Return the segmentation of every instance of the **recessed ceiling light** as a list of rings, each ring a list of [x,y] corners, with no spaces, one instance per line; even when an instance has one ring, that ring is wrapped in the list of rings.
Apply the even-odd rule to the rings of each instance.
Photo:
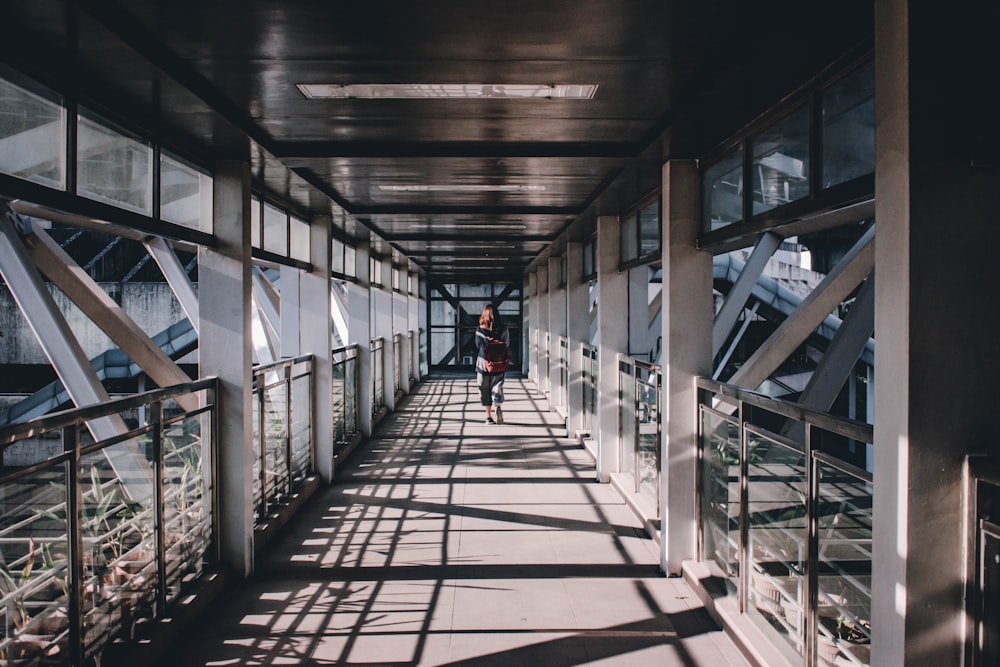
[[[386,185],[380,184],[376,186],[380,191],[395,192],[539,192],[547,190],[545,185],[511,184],[421,184],[399,185]]]
[[[297,88],[308,98],[313,99],[485,99],[489,98],[592,99],[598,87],[594,84],[571,84],[549,85],[520,84],[298,84]]]

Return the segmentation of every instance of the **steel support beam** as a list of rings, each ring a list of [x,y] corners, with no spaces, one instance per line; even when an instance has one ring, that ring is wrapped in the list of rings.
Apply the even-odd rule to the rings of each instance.
[[[24,239],[32,260],[39,269],[62,291],[124,352],[151,378],[161,387],[187,383],[191,379],[122,309],[44,230],[35,229],[29,222],[31,232]],[[197,410],[198,398],[190,394],[176,397],[177,403],[186,410]]]
[[[794,351],[823,321],[864,279],[874,269],[874,226],[872,226],[856,243],[838,264],[793,312],[730,379],[728,383],[755,389],[785,361]]]
[[[0,273],[47,357],[74,404],[83,406],[109,402],[110,398],[91,366],[90,362],[44,283],[38,270],[31,261],[17,228],[22,221],[6,203],[0,205]],[[125,490],[135,501],[146,501],[153,493],[153,470],[133,440],[103,450]],[[90,421],[86,425],[96,441],[119,436],[128,430],[119,416],[109,416]]]
[[[828,412],[851,373],[874,330],[875,308],[875,278],[874,271],[865,281],[830,345],[816,368],[797,402],[808,407]],[[804,423],[792,420],[784,430],[784,434],[804,443]]]
[[[713,358],[718,354],[742,311],[754,287],[767,265],[768,261],[781,244],[781,238],[771,233],[766,233],[761,236],[738,278],[732,286],[719,312],[715,318],[712,331],[712,350]]]
[[[143,242],[149,254],[157,264],[196,333],[199,329],[198,300],[197,291],[190,279],[187,271],[180,262],[171,246],[163,238],[151,237]]]

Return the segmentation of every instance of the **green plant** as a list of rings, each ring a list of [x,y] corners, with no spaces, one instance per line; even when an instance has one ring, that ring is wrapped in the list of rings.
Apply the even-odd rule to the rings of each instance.
[[[12,621],[16,629],[20,630],[24,628],[30,620],[30,616],[27,611],[24,602],[24,589],[31,579],[35,563],[36,554],[34,540],[28,539],[28,552],[24,558],[24,564],[20,571],[14,574],[0,550],[0,592],[5,597],[10,596],[13,603],[13,614]]]

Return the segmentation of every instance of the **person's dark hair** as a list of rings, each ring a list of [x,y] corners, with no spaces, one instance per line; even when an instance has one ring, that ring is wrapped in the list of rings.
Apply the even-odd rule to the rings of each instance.
[[[492,304],[486,304],[479,319],[479,326],[488,331],[493,331],[498,321],[496,309]]]

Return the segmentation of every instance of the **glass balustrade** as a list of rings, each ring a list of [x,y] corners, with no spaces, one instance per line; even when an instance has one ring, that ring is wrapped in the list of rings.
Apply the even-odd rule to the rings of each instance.
[[[117,638],[131,639],[138,621],[164,617],[184,594],[185,588],[217,556],[211,551],[215,531],[212,494],[214,433],[217,420],[215,379],[165,388],[0,428],[0,618],[0,664],[77,665],[96,658],[107,644]]]
[[[699,462],[700,558],[716,576],[726,581],[728,592],[739,600],[741,609],[793,664],[845,667],[869,666],[872,631],[871,604],[873,475],[863,467],[871,459],[872,426],[700,377]]]
[[[254,367],[253,410],[253,482],[254,514],[257,521],[264,521],[271,509],[281,504],[311,472],[311,425],[312,355],[294,358]]]

